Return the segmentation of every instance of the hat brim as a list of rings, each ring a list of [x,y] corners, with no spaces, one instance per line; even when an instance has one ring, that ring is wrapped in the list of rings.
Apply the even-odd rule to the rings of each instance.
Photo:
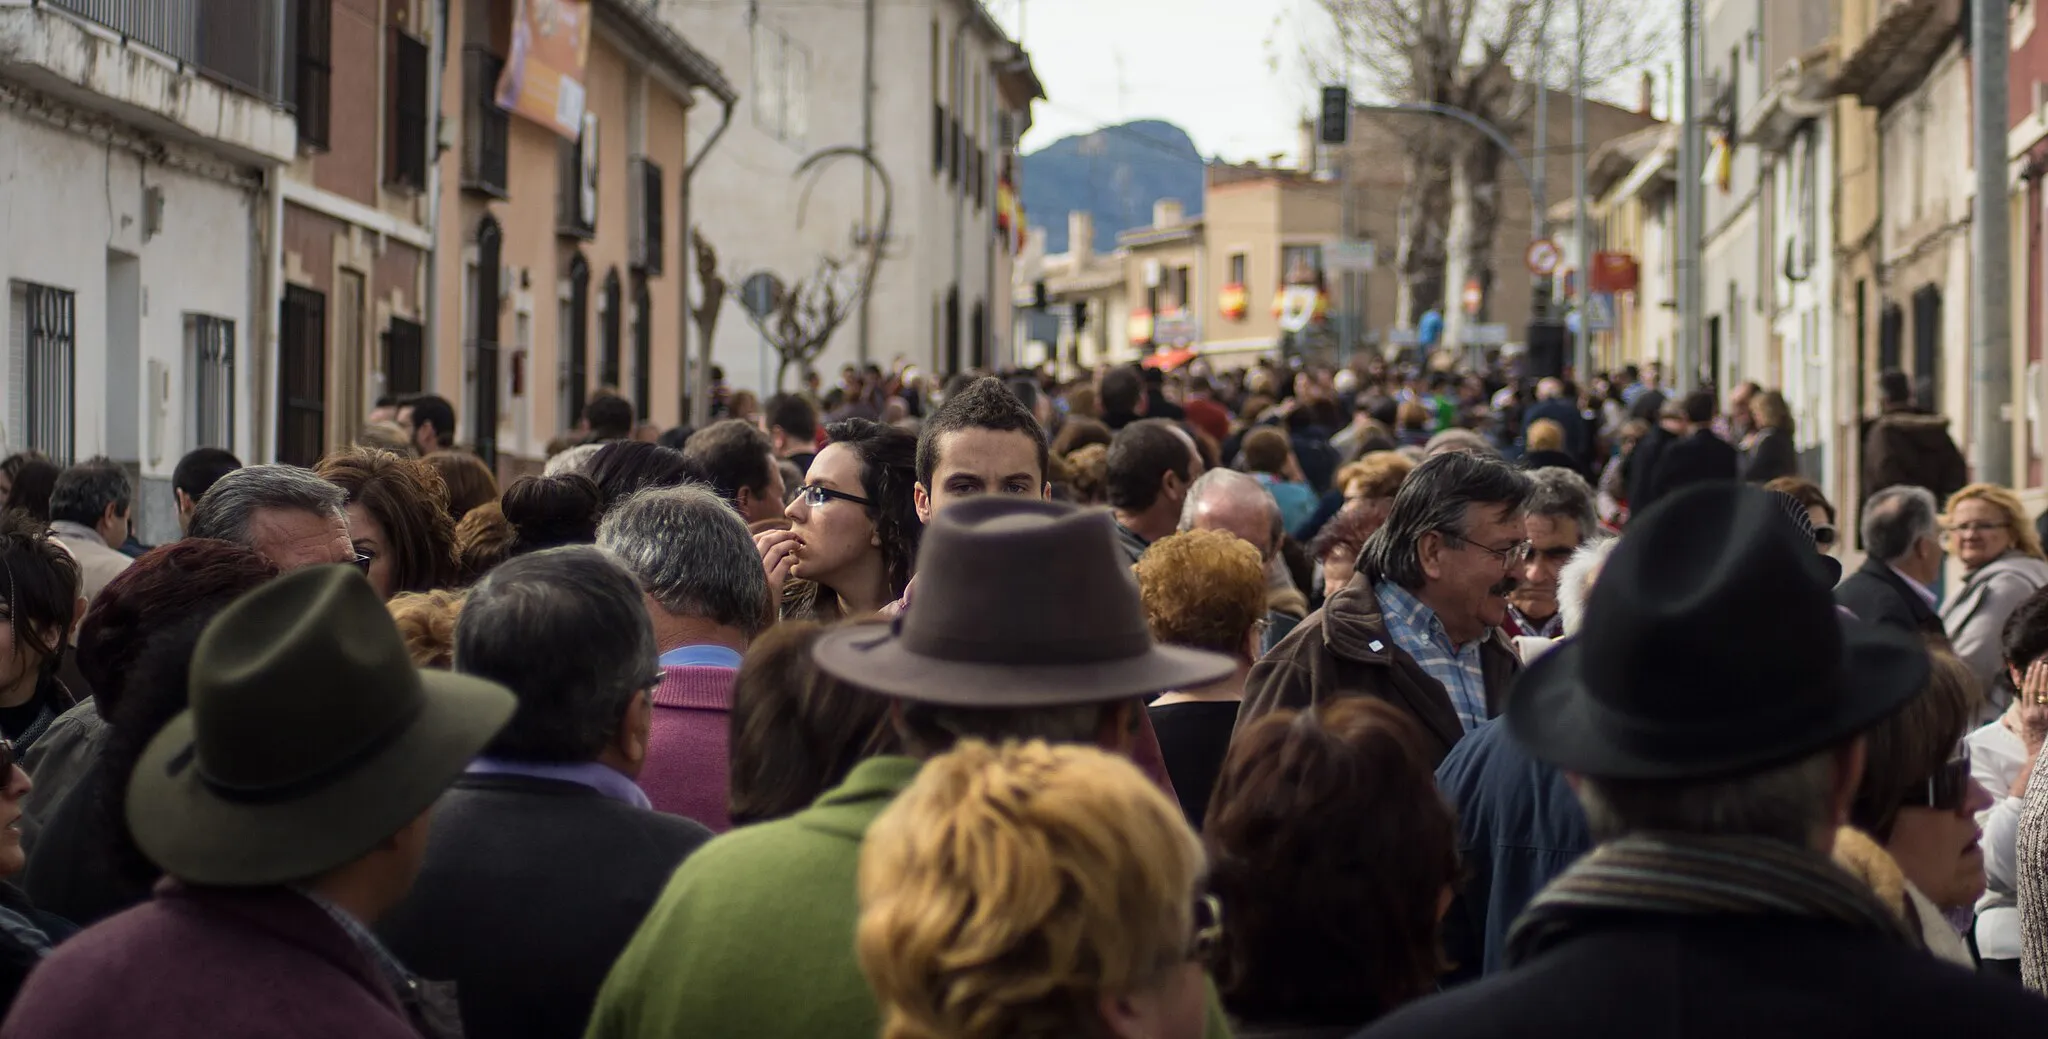
[[[126,817],[138,847],[168,874],[186,882],[226,886],[258,886],[311,878],[355,860],[426,811],[510,718],[518,702],[504,687],[478,678],[437,671],[422,671],[424,705],[407,730],[351,770],[300,797],[274,801],[237,800],[221,796],[201,778],[194,753],[194,721],[190,708],[172,720],[151,742],[137,762],[129,787]]]
[[[999,665],[939,660],[910,652],[899,637],[857,627],[825,634],[812,650],[818,667],[842,680],[873,691],[917,702],[973,708],[1032,708],[1099,703],[1209,685],[1233,673],[1236,663],[1223,655],[1178,647],[1154,645],[1145,655],[1108,663],[1077,665]]]
[[[1780,709],[1760,716],[1723,718],[1710,725],[1674,722],[1651,724],[1615,713],[1594,696],[1584,680],[1586,649],[1584,639],[1570,639],[1526,668],[1510,694],[1506,715],[1511,734],[1535,757],[1570,772],[1601,778],[1632,780],[1702,780],[1738,775],[1794,761],[1851,738],[1881,722],[1925,688],[1931,670],[1925,648],[1908,635],[1842,617],[1843,647],[1833,694],[1788,696]]]

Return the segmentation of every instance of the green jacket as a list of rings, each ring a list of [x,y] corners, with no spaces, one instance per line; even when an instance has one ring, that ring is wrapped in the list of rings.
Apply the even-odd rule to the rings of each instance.
[[[698,1037],[873,1039],[880,1031],[879,1011],[854,956],[853,940],[858,914],[856,879],[860,842],[879,813],[914,779],[920,763],[905,757],[877,757],[858,764],[844,783],[793,817],[734,830],[707,843],[680,866],[646,921],[615,963],[600,993],[585,1039],[694,1039]],[[1209,1039],[1227,1039],[1228,1032],[1212,990]]]

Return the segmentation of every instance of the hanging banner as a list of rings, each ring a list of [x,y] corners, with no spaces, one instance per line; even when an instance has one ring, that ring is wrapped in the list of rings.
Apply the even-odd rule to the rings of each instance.
[[[589,0],[517,0],[514,17],[511,52],[497,86],[497,105],[553,131],[565,139],[576,140],[581,129],[586,97],[583,83],[594,17]]]

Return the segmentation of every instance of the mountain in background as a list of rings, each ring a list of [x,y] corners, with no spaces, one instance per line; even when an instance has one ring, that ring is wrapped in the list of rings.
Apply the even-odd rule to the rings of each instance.
[[[1189,218],[1201,215],[1206,165],[1186,131],[1167,121],[1141,120],[1062,139],[1022,158],[1022,199],[1029,224],[1047,228],[1049,254],[1068,251],[1068,213],[1077,210],[1093,213],[1097,253],[1113,251],[1119,231],[1151,225],[1153,203],[1163,197],[1181,200]]]

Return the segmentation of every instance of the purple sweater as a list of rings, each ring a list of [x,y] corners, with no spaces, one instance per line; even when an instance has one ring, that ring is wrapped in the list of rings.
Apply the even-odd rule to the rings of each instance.
[[[638,778],[656,810],[692,819],[718,834],[729,830],[729,746],[728,719],[736,671],[719,667],[687,666],[665,668],[663,682],[654,690],[654,709],[647,757]]]
[[[117,1035],[166,1039],[418,1039],[403,1010],[369,958],[334,920],[305,896],[283,888],[240,889],[196,888],[165,880],[153,900],[102,921],[59,946],[30,976],[0,1032],[7,1039],[95,1039]]]

